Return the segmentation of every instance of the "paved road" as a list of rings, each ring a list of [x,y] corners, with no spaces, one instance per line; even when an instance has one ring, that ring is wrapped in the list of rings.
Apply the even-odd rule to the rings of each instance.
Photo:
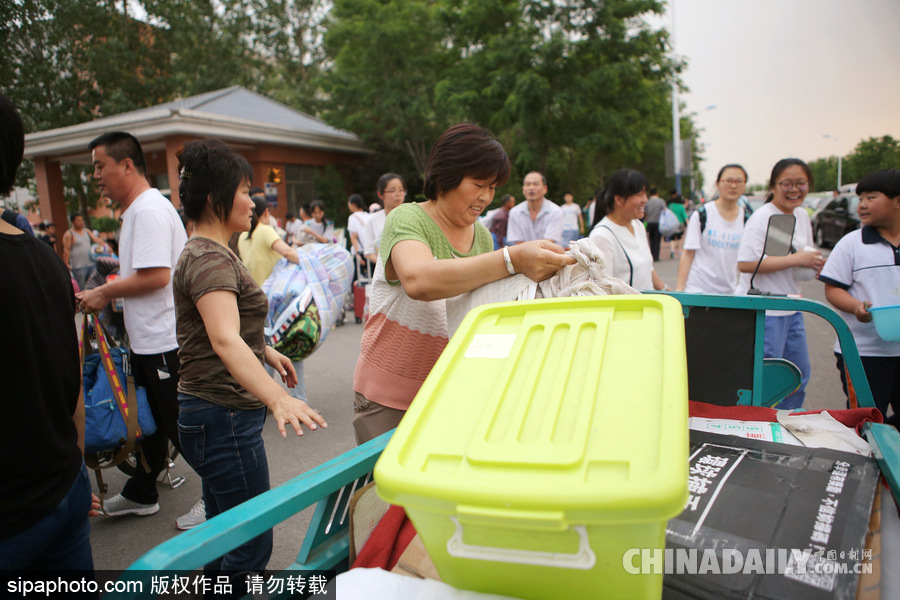
[[[350,323],[333,331],[321,349],[306,362],[307,386],[312,404],[322,412],[329,424],[328,429],[305,434],[301,439],[290,433],[287,439],[282,439],[270,419],[264,433],[273,486],[280,484],[353,447],[352,414],[352,376],[359,349],[362,326],[353,323],[351,318]],[[174,524],[175,518],[188,511],[200,495],[200,480],[181,459],[172,474],[186,476],[186,482],[176,490],[160,484],[160,512],[150,517],[99,518],[94,520],[92,539],[95,564],[98,569],[120,570],[126,567],[152,547],[179,533]],[[818,317],[807,316],[807,326],[813,373],[807,396],[807,406],[814,408],[842,408],[844,403],[832,352],[833,337],[826,322]],[[275,548],[269,568],[280,569],[293,562],[311,512],[307,511],[275,528]],[[665,259],[657,264],[657,273],[674,288],[678,260]],[[803,284],[803,296],[824,301],[823,285],[813,280]],[[125,477],[115,469],[105,473],[112,493],[120,491]]]

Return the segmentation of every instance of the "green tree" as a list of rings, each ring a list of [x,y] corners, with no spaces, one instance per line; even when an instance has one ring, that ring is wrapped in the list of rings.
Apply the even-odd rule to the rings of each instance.
[[[850,155],[846,157],[843,164],[844,168],[843,182],[854,182],[876,170],[887,168],[900,168],[900,142],[888,134],[881,137],[873,137],[858,143]]]
[[[808,163],[813,176],[814,188],[812,191],[818,192],[823,191],[835,190],[837,183],[838,159],[835,155],[830,157],[817,159]],[[843,162],[843,166],[847,167],[847,162]]]
[[[449,115],[441,109],[441,102],[436,93],[436,84],[449,67],[455,53],[442,44],[440,13],[443,3],[420,0],[337,0],[330,13],[327,30],[324,35],[324,50],[330,66],[322,75],[320,82],[327,97],[324,115],[329,122],[356,133],[369,144],[405,152],[418,172],[422,173],[431,146],[448,123]]]
[[[568,188],[584,199],[610,170],[623,166],[653,165],[655,173],[664,170],[662,147],[670,129],[669,87],[679,68],[667,58],[667,35],[648,28],[643,16],[662,10],[662,3],[649,0],[554,2],[507,0],[338,0],[332,10],[324,40],[328,64],[322,75],[327,98],[325,115],[331,122],[360,134],[371,145],[405,152],[420,174],[430,146],[447,126],[466,119],[490,128],[504,144],[515,166],[511,182],[497,193],[518,190],[522,177],[529,169],[543,170],[556,194]]]
[[[312,2],[304,0],[217,0],[213,1],[159,0],[104,2],[93,0],[41,0],[4,3],[0,9],[0,50],[5,58],[0,63],[0,89],[15,101],[30,132],[71,125],[237,84],[259,90],[268,81],[280,80],[283,86],[307,94],[309,87],[296,86],[298,76],[277,78],[277,73],[291,73],[297,40],[305,39],[295,26],[301,18],[294,9],[312,10]],[[90,184],[89,169],[76,165],[64,164],[63,176],[69,208],[84,213],[97,201],[97,190]],[[283,62],[276,60],[275,52],[286,52],[289,58]],[[292,21],[294,26],[278,26]]]

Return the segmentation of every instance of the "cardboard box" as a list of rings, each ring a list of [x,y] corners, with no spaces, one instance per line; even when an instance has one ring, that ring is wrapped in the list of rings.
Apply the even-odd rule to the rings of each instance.
[[[880,471],[875,460],[851,453],[802,447],[692,431],[688,503],[682,513],[668,522],[666,545],[670,558],[689,558],[688,551],[695,550],[701,558],[707,550],[719,557],[711,562],[724,571],[727,564],[733,569],[738,559],[744,562],[737,573],[677,572],[677,565],[667,564],[664,599],[723,599],[855,599],[860,567],[866,555],[865,540]],[[754,562],[758,555],[763,564]]]

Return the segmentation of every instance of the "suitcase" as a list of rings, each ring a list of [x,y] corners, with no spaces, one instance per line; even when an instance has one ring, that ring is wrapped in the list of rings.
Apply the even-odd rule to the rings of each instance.
[[[362,323],[367,317],[367,286],[366,282],[355,281],[353,285],[354,314],[356,323]]]

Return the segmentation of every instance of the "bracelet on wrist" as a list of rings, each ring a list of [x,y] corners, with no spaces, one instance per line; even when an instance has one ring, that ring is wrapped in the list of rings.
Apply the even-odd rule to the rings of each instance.
[[[505,264],[507,270],[509,275],[513,275],[517,274],[517,273],[511,259],[508,246],[504,246],[502,250]]]

